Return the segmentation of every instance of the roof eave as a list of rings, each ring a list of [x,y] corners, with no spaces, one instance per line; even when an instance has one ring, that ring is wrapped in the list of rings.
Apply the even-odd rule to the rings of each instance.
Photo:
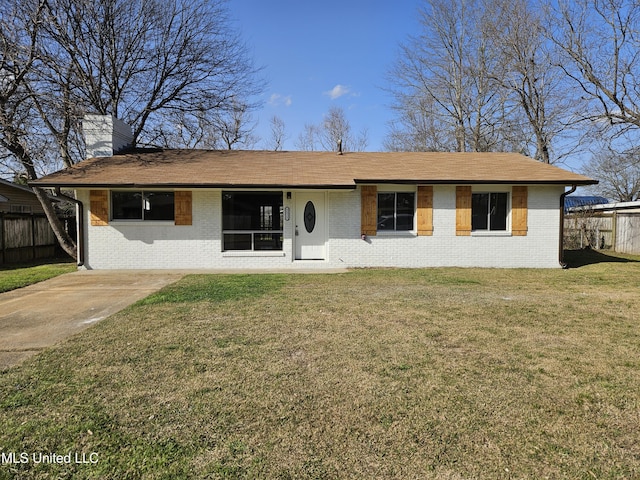
[[[358,184],[389,184],[412,185],[470,185],[493,184],[528,185],[578,185],[582,186],[599,184],[598,180],[476,180],[462,179],[444,180],[422,179],[356,179],[353,184],[266,184],[204,183],[200,184],[188,183],[152,183],[138,182],[116,183],[83,183],[35,181],[28,183],[31,185],[44,188],[93,189],[133,188],[176,189],[222,189],[226,188],[235,189],[303,189],[326,190],[354,190]]]
[[[355,190],[356,184],[252,184],[220,183],[195,184],[191,183],[149,183],[139,182],[117,183],[68,183],[46,182],[33,182],[34,186],[45,188],[88,189],[114,189],[119,188],[129,189],[133,188],[144,189],[245,189],[303,189],[326,190]]]
[[[491,179],[483,180],[455,179],[449,180],[418,179],[356,179],[355,184],[403,184],[434,185],[438,184],[445,185],[468,185],[491,184],[528,185],[594,185],[600,183],[596,180],[529,180],[489,180]]]

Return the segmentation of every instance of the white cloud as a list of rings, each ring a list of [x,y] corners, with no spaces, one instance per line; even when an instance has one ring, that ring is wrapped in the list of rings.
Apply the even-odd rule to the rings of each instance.
[[[284,106],[288,107],[292,105],[292,95],[284,95],[276,93],[273,93],[269,98],[268,102],[267,100],[268,105],[275,107],[284,105]]]
[[[334,100],[349,93],[350,93],[350,89],[347,87],[343,85],[337,84],[334,88],[328,91],[324,92],[324,94],[329,96],[332,100]]]

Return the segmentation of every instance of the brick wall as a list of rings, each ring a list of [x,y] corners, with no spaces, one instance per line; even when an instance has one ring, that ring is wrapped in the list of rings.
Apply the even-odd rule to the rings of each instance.
[[[325,261],[310,261],[298,262],[293,260],[295,203],[284,196],[284,206],[290,210],[290,219],[284,222],[284,243],[282,252],[222,252],[221,190],[193,190],[193,225],[179,227],[169,223],[137,222],[112,222],[107,226],[92,226],[87,223],[88,211],[85,215],[86,267],[92,269],[122,269],[126,268],[149,269],[179,268],[186,269],[248,268],[263,269],[306,268],[395,266],[400,267],[454,266],[558,268],[559,196],[564,191],[562,186],[530,186],[528,205],[528,232],[526,236],[516,237],[502,235],[458,237],[455,233],[455,186],[434,186],[433,209],[433,236],[416,236],[410,233],[396,234],[377,234],[362,241],[360,226],[360,191],[332,191],[327,193],[328,237]],[[83,190],[78,192],[79,199],[89,208],[89,191]],[[473,187],[484,190],[505,189],[505,186]]]
[[[359,267],[382,266],[417,267],[440,266],[481,267],[517,267],[558,268],[559,196],[565,190],[560,186],[529,186],[528,231],[526,236],[518,237],[498,234],[488,235],[456,236],[455,201],[455,186],[434,186],[433,236],[418,237],[410,234],[385,234],[380,232],[364,241],[360,239],[360,195],[351,193],[330,193],[332,235],[330,240],[331,264]],[[497,191],[505,186],[490,186],[474,187],[474,190]]]

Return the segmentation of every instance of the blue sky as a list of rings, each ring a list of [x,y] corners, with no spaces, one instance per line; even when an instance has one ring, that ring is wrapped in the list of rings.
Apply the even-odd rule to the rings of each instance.
[[[419,30],[418,11],[421,0],[230,0],[228,4],[232,18],[253,55],[256,64],[264,67],[263,75],[269,84],[262,97],[263,107],[253,115],[258,124],[255,133],[264,139],[269,138],[269,119],[276,114],[284,121],[288,138],[285,144],[286,150],[296,150],[295,143],[305,123],[319,124],[331,106],[342,107],[355,135],[366,127],[369,139],[367,151],[382,151],[388,122],[393,116],[390,108],[391,98],[384,88],[389,85],[386,76],[397,57],[400,44]],[[259,142],[255,148],[264,148],[263,142]]]

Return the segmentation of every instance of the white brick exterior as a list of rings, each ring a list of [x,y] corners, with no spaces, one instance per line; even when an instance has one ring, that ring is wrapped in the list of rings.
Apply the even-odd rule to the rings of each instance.
[[[289,220],[285,220],[283,250],[276,252],[222,252],[221,190],[194,190],[192,200],[192,226],[177,226],[170,222],[141,222],[111,221],[108,226],[91,226],[89,220],[89,190],[77,190],[78,199],[85,204],[85,267],[91,269],[261,269],[357,267],[421,267],[444,266],[473,267],[522,267],[557,268],[559,241],[559,199],[564,190],[563,186],[528,186],[528,231],[526,236],[512,236],[508,233],[489,235],[456,236],[456,194],[454,185],[435,185],[433,199],[433,236],[417,236],[413,233],[393,234],[380,233],[365,240],[361,238],[361,203],[360,189],[326,191],[326,222],[328,235],[325,260],[294,261],[295,203],[296,191],[292,191],[292,200],[284,196],[284,206],[289,209]],[[510,186],[483,186],[473,186],[474,191],[511,190]]]

